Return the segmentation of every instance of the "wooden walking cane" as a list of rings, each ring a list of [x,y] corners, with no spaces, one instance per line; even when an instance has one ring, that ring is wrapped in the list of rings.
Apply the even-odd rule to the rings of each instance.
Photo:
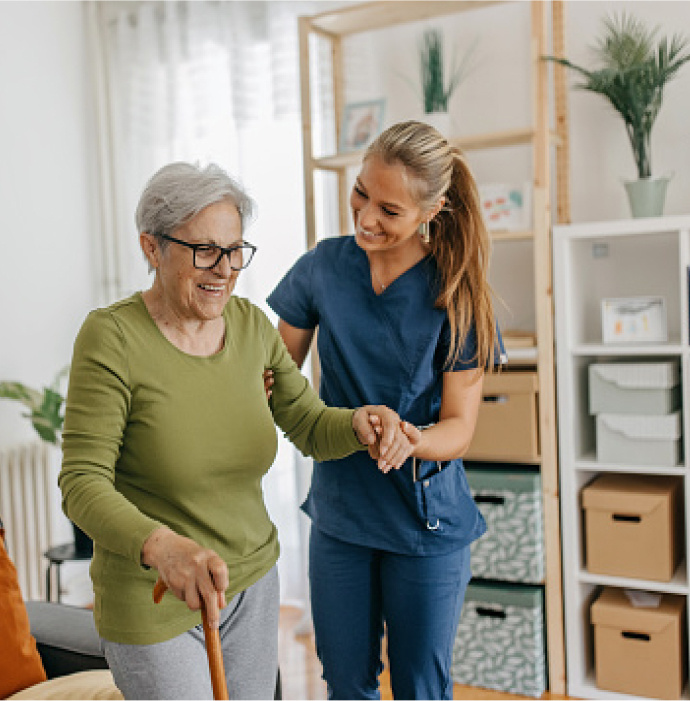
[[[201,597],[201,613],[206,647],[214,699],[219,700],[229,700],[219,630],[209,626],[204,599]],[[156,604],[160,602],[167,589],[165,582],[159,577],[154,587],[153,594],[153,599]]]

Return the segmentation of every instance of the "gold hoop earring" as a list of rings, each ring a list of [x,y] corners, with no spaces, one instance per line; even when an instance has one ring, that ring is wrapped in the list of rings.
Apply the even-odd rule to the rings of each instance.
[[[424,244],[430,244],[430,238],[429,221],[422,221],[418,228],[418,233],[421,239]]]

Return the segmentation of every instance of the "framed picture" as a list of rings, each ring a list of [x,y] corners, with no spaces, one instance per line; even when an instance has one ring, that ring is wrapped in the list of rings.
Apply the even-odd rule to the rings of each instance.
[[[604,344],[619,343],[667,343],[667,320],[665,298],[658,296],[650,297],[608,298],[602,300],[602,336]]]
[[[342,153],[359,150],[364,148],[382,131],[385,99],[346,104],[343,116],[339,149]]]
[[[532,224],[531,219],[531,183],[525,182],[518,184],[507,184],[495,183],[479,185],[479,192],[482,210],[487,227],[491,231],[514,231],[531,229]]]

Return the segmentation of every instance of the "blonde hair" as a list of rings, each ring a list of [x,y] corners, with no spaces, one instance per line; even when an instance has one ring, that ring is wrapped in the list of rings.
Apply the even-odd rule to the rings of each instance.
[[[430,246],[439,271],[439,288],[435,306],[447,311],[451,333],[447,364],[457,361],[460,350],[457,340],[466,338],[473,322],[476,330],[477,345],[475,359],[479,367],[487,367],[490,371],[494,368],[497,334],[491,289],[487,279],[490,250],[490,240],[481,212],[477,185],[461,151],[452,145],[433,127],[417,121],[408,121],[393,125],[381,134],[367,149],[364,158],[375,155],[388,164],[401,163],[411,175],[412,194],[423,212],[431,211],[441,198],[445,198],[445,202],[438,214],[429,222]]]

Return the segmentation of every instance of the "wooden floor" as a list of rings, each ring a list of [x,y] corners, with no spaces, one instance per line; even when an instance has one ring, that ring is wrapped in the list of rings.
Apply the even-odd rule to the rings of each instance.
[[[326,686],[321,677],[321,666],[315,653],[313,635],[295,635],[294,630],[303,615],[300,609],[284,606],[281,609],[279,647],[280,665],[283,689],[283,698],[287,700],[298,699],[327,699]],[[500,700],[507,699],[524,700],[528,697],[454,684],[454,699],[493,699]],[[382,699],[392,699],[388,674],[385,670],[380,679]],[[541,699],[568,699],[569,697],[556,695],[546,692]]]

